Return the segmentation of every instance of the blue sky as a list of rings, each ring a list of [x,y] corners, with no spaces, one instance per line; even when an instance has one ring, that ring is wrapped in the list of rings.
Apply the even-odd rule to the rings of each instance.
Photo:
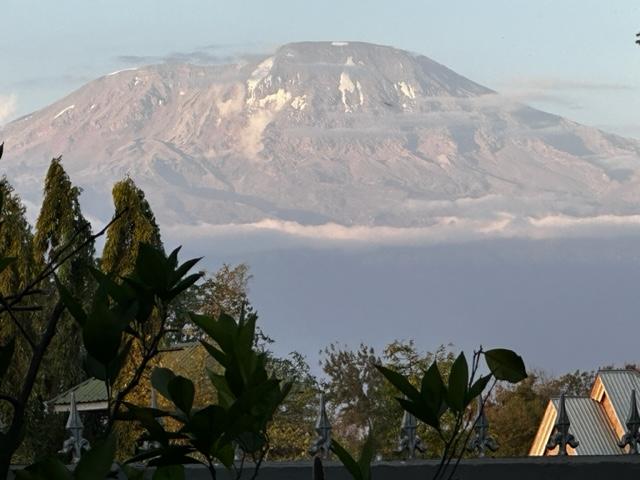
[[[0,124],[44,106],[95,77],[137,62],[159,61],[164,56],[175,53],[204,52],[211,57],[267,52],[285,42],[305,40],[358,40],[387,44],[425,54],[478,82],[536,106],[593,126],[640,138],[640,47],[634,45],[634,34],[640,30],[640,2],[633,0],[607,2],[600,0],[449,0],[445,1],[333,0],[237,0],[233,2],[212,0],[91,0],[66,0],[59,2],[27,0],[7,0],[3,1],[0,52],[3,66],[0,78]]]

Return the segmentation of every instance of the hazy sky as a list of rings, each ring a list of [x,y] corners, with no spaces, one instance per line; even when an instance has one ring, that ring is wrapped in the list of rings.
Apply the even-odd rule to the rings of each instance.
[[[48,104],[95,77],[132,64],[161,61],[166,55],[192,53],[211,60],[237,55],[268,51],[285,42],[308,40],[359,40],[387,44],[425,54],[478,82],[546,110],[589,124],[640,138],[640,47],[634,46],[634,35],[640,28],[640,2],[636,0],[537,0],[533,1],[495,0],[407,0],[403,2],[384,0],[238,0],[234,1],[198,0],[169,1],[165,0],[64,0],[59,2],[27,0],[4,0],[0,36],[0,124]]]

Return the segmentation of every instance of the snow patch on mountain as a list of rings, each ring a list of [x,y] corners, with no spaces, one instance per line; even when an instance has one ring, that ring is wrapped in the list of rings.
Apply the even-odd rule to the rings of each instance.
[[[111,215],[110,184],[128,174],[144,189],[164,227],[170,225],[283,223],[322,236],[321,224],[343,226],[335,235],[347,237],[358,228],[424,229],[462,237],[465,229],[478,236],[531,234],[554,229],[565,232],[627,227],[640,210],[640,143],[609,134],[518,103],[468,79],[426,57],[383,46],[356,42],[306,42],[284,45],[268,56],[231,65],[168,64],[145,67],[95,80],[48,107],[2,127],[0,137],[6,142],[2,168],[24,199],[36,206],[40,200],[43,180],[50,158],[61,155],[72,180],[84,189],[87,214],[104,221]]]
[[[71,105],[70,105],[63,109],[59,112],[53,117],[54,120],[62,116],[62,115],[75,108],[75,104]]]

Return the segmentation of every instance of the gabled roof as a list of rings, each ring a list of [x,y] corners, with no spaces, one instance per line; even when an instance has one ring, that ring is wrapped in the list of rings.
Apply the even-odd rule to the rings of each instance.
[[[97,410],[107,409],[107,400],[108,400],[106,387],[103,381],[94,378],[90,378],[55,397],[46,404],[56,412],[64,412],[69,411],[69,407],[71,399],[72,392],[75,393],[76,404],[78,411]]]
[[[637,394],[640,395],[640,372],[633,370],[626,369],[624,370],[603,370],[599,371],[597,377],[601,382],[604,389],[619,423],[619,428],[624,430],[627,417],[629,413],[631,396],[631,391],[635,389]],[[592,390],[591,395],[594,399],[600,401],[597,390],[598,382],[596,381]]]
[[[160,352],[157,362],[157,366],[171,369],[176,375],[180,375],[190,379],[194,382],[197,394],[194,404],[199,405],[215,398],[215,392],[204,367],[213,370],[217,369],[215,362],[200,343],[187,343],[173,346],[169,349]],[[71,393],[75,392],[77,408],[81,411],[106,410],[108,401],[106,388],[104,382],[94,378],[90,378],[53,398],[46,403],[55,412],[64,412],[69,411]]]
[[[566,407],[570,422],[570,432],[579,441],[579,446],[573,451],[569,450],[569,454],[582,455],[618,455],[625,452],[617,445],[618,440],[626,432],[626,420],[630,410],[631,392],[635,389],[640,396],[640,372],[633,370],[611,370],[599,370],[592,388],[589,397],[566,397]],[[547,453],[545,447],[553,431],[555,420],[558,414],[559,404],[559,398],[552,398],[549,402],[530,451],[530,455],[543,455]]]
[[[565,405],[570,424],[569,432],[578,440],[579,444],[575,450],[569,448],[569,453],[575,455],[617,455],[623,452],[617,445],[617,437],[601,405],[589,397],[573,397],[565,397]],[[546,446],[553,432],[559,409],[560,398],[552,398],[549,402],[529,454],[539,456],[547,454]],[[556,453],[552,452],[547,452],[552,455]]]
[[[565,397],[565,404],[571,424],[570,431],[578,441],[579,445],[575,450],[576,455],[617,455],[624,452],[617,446],[617,438],[613,429],[609,422],[603,409],[599,403],[587,397]],[[559,410],[560,398],[552,398],[554,409]]]

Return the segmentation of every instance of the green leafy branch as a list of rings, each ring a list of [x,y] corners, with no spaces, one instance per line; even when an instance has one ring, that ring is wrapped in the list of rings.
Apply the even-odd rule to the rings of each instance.
[[[419,387],[415,387],[408,378],[395,371],[380,365],[375,366],[382,374],[403,396],[396,398],[402,408],[435,430],[444,443],[444,451],[433,479],[452,478],[469,438],[473,425],[469,418],[471,403],[482,394],[491,382],[489,392],[483,399],[482,406],[498,380],[517,384],[528,376],[522,358],[512,351],[505,349],[496,349],[485,351],[481,348],[474,354],[470,370],[465,354],[461,352],[452,365],[447,382],[443,379],[438,365],[435,361],[426,371],[421,379]],[[448,411],[454,416],[454,426],[448,434],[442,427],[442,418]],[[484,357],[490,374],[478,376],[481,356]],[[454,457],[457,462],[450,468]]]

